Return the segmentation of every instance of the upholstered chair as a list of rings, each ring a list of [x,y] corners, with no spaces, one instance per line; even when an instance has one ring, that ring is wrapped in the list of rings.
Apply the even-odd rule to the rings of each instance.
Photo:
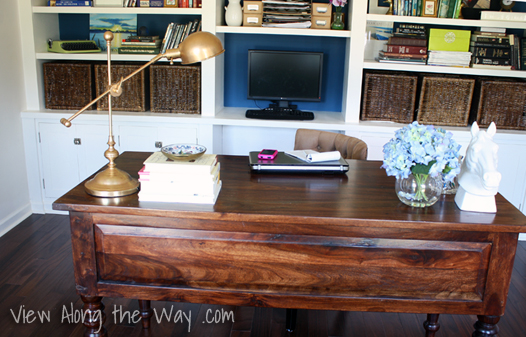
[[[352,159],[367,160],[368,148],[366,143],[359,139],[354,137],[332,132],[306,129],[298,129],[295,136],[295,141],[294,150],[306,150],[308,149],[320,152],[335,151],[339,151],[344,159]]]

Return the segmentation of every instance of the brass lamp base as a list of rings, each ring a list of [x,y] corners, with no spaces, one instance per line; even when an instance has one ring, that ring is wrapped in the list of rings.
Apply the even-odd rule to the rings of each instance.
[[[98,197],[120,197],[130,195],[138,192],[139,187],[139,183],[137,179],[133,178],[126,172],[115,167],[109,167],[103,171],[99,172],[95,177],[85,183],[85,189],[88,194]]]

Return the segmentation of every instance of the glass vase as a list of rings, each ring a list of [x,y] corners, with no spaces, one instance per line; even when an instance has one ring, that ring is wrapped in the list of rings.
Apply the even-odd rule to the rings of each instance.
[[[425,174],[411,174],[406,178],[397,178],[395,186],[396,193],[399,199],[405,204],[414,207],[427,207],[431,206],[437,202],[442,192],[443,182],[441,175],[433,176]]]
[[[343,30],[344,28],[343,15],[344,13],[340,11],[337,11],[333,13],[333,21],[331,27],[331,29],[336,30]]]
[[[456,194],[457,191],[459,186],[457,177],[455,177],[452,181],[448,181],[444,179],[443,180],[443,185],[442,194]]]

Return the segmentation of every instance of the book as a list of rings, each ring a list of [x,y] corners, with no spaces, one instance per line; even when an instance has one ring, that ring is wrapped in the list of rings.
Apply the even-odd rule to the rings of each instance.
[[[399,45],[416,46],[420,46],[427,47],[427,39],[420,38],[400,37],[395,36],[391,36],[388,41],[389,46],[390,45]]]
[[[410,53],[400,53],[388,52],[380,51],[379,54],[380,57],[386,58],[390,57],[397,58],[411,58],[418,59],[416,58],[425,59],[427,58],[427,54],[423,54],[417,53],[418,54]]]
[[[412,64],[426,64],[426,60],[425,59],[421,59],[401,58],[387,58],[379,57],[378,56],[377,61],[381,63],[393,63]]]
[[[520,40],[520,70],[526,70],[526,38],[525,40],[524,38]]]
[[[409,54],[423,54],[423,55],[427,54],[427,48],[425,47],[417,46],[395,45],[390,45],[388,44],[384,46],[384,52],[394,53]]]
[[[486,69],[501,70],[511,70],[513,66],[509,65],[497,65],[479,64],[472,64],[472,68]]]
[[[139,176],[139,181],[157,183],[176,183],[181,184],[198,181],[199,182],[210,182],[210,183],[219,181],[220,177],[220,163],[216,161],[216,163],[209,174],[206,173],[202,174],[185,174],[181,175],[170,172],[151,172],[145,170],[145,166],[138,172]]]
[[[479,57],[473,57],[472,61],[474,65],[475,64],[493,65],[506,66],[511,66],[511,61],[508,57],[508,59],[499,58]]]
[[[92,5],[92,1],[90,0],[49,0],[48,2],[48,6],[87,6],[91,7]]]
[[[215,204],[219,195],[222,186],[222,182],[221,182],[215,186],[213,193],[209,194],[197,193],[189,194],[161,194],[151,193],[139,191],[138,196],[139,202],[163,202],[184,203],[207,204]]]
[[[161,41],[160,40],[149,42],[129,41],[123,40],[121,43],[122,46],[128,46],[147,47],[160,47],[161,43]]]
[[[471,52],[474,57],[479,57],[502,58],[510,58],[511,56],[511,48],[509,47],[502,48],[490,47],[475,47],[473,46],[469,48]]]
[[[508,36],[503,36],[505,37],[500,36],[496,36],[476,35],[472,35],[471,38],[470,42],[495,43],[493,44],[509,45],[510,43],[509,41],[510,37]]]
[[[164,7],[164,0],[150,0],[150,7]]]
[[[485,20],[508,21],[514,21],[525,22],[526,20],[526,12],[518,12],[498,11],[481,11],[480,18],[480,20]]]
[[[210,174],[212,171],[217,161],[217,155],[213,154],[204,154],[196,159],[195,161],[179,161],[168,159],[162,152],[158,151],[148,157],[144,162],[145,171],[152,172],[165,172],[180,173],[203,174]]]
[[[156,54],[154,55],[160,54],[160,48],[156,47],[152,48],[144,47],[133,47],[129,46],[131,47],[121,47],[117,48],[118,54]]]
[[[158,35],[154,36],[140,36],[134,35],[136,36],[130,36],[122,41],[137,42],[154,42],[160,39]]]

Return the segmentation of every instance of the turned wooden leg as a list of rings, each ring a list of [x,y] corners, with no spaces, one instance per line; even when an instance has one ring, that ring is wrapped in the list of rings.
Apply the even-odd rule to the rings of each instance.
[[[439,315],[440,314],[428,314],[427,316],[427,320],[425,321],[423,325],[426,331],[426,337],[434,337],[436,332],[440,329],[440,324],[438,323]]]
[[[104,311],[104,305],[102,302],[102,297],[86,296],[81,296],[82,301],[84,302],[83,311],[83,323],[85,327],[84,337],[107,337],[107,332],[104,325],[106,318]]]
[[[500,320],[500,316],[494,316],[478,315],[478,321],[474,325],[475,330],[472,335],[472,337],[497,337],[498,335],[499,329],[497,325],[498,321]]]
[[[138,300],[139,305],[140,309],[140,315],[143,329],[149,329],[150,327],[150,319],[153,313],[153,312],[151,308],[151,301],[149,300]]]
[[[295,330],[296,324],[297,313],[297,309],[286,309],[286,328],[287,332],[291,333]]]

